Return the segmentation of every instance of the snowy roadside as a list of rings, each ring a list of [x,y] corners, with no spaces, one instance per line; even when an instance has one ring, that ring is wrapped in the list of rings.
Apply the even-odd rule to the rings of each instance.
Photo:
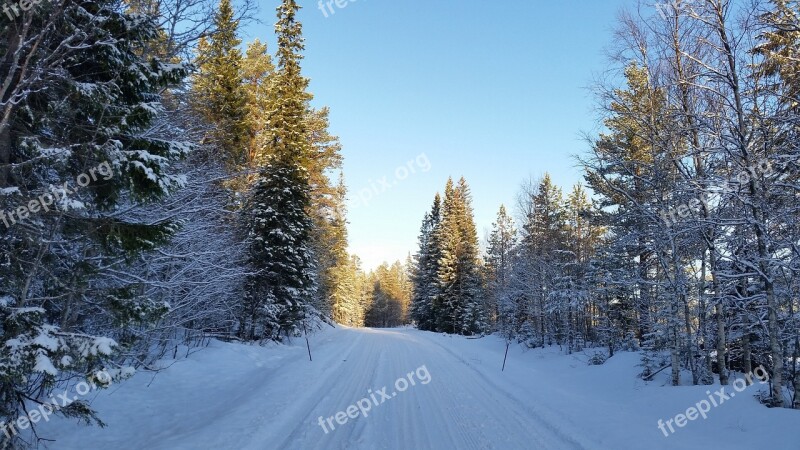
[[[54,449],[111,448],[125,449],[356,448],[455,448],[457,442],[478,448],[522,448],[516,436],[505,436],[506,442],[492,441],[512,429],[523,435],[526,423],[543,438],[526,448],[674,449],[747,448],[798,449],[800,416],[796,411],[764,409],[751,395],[741,395],[712,410],[707,419],[691,422],[673,435],[664,438],[657,421],[675,416],[705,398],[708,387],[668,387],[667,375],[647,384],[636,378],[638,358],[636,353],[620,353],[600,367],[586,364],[591,352],[563,355],[555,348],[528,350],[512,346],[505,372],[500,371],[505,343],[497,337],[474,339],[430,333],[407,328],[392,330],[360,330],[330,327],[311,338],[315,361],[309,364],[303,341],[290,345],[261,347],[217,342],[155,376],[141,372],[128,381],[98,394],[92,403],[109,428],[103,429],[82,426],[60,418],[38,427],[40,437],[57,440],[48,447]],[[376,415],[358,419],[327,435],[317,424],[318,417],[342,409],[359,400],[367,389],[379,387],[423,363],[427,364],[434,381],[377,410]],[[486,429],[474,430],[474,423],[483,423]],[[458,434],[479,433],[469,439]],[[456,399],[455,404],[436,404]],[[506,426],[501,434],[494,428]]]
[[[767,448],[779,450],[797,450],[800,446],[800,412],[787,409],[770,409],[761,405],[754,397],[758,391],[769,389],[757,382],[738,397],[731,398],[708,413],[707,418],[691,421],[666,438],[659,428],[659,420],[666,420],[682,413],[721,388],[718,384],[711,386],[691,386],[671,387],[667,371],[646,383],[635,376],[641,371],[639,354],[631,352],[618,353],[603,365],[593,366],[587,362],[595,351],[589,350],[568,356],[560,352],[558,346],[529,350],[512,344],[505,371],[500,373],[505,342],[495,335],[475,340],[454,336],[415,331],[411,331],[460,355],[463,362],[483,374],[494,383],[533,407],[539,406],[562,420],[585,430],[587,435],[606,449],[704,449],[715,448],[738,449]],[[746,378],[743,374],[732,374],[732,378]]]

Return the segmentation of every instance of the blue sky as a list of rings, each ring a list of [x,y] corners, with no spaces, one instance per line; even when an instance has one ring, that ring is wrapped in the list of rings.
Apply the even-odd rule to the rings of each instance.
[[[513,208],[522,181],[548,172],[565,192],[583,179],[573,156],[587,151],[582,135],[597,128],[590,86],[595,75],[607,67],[606,49],[611,43],[617,14],[630,0],[574,0],[563,2],[532,0],[479,1],[356,0],[323,14],[316,2],[304,1],[300,15],[306,39],[304,75],[310,78],[316,105],[331,107],[331,131],[340,137],[343,147],[345,177],[350,191],[349,234],[351,251],[361,257],[366,269],[399,259],[416,250],[416,240],[422,218],[437,191],[442,191],[448,176],[465,177],[471,186],[479,236],[483,240],[502,202]],[[243,36],[246,41],[256,37],[273,44],[274,0],[262,2],[259,18],[263,23],[248,26]],[[361,201],[369,191],[373,197],[368,203]]]

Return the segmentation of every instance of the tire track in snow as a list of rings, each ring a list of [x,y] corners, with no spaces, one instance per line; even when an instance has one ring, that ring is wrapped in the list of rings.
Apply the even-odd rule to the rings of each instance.
[[[296,416],[297,424],[277,448],[329,449],[334,448],[344,449],[353,447],[353,443],[358,441],[360,433],[351,421],[343,426],[334,423],[337,428],[326,435],[317,422],[320,416],[327,418],[345,409],[366,394],[368,389],[372,388],[378,368],[378,364],[385,350],[377,345],[376,339],[372,339],[368,334],[360,333],[359,343],[362,347],[355,351],[356,346],[351,347],[346,360],[350,364],[341,364],[334,375],[333,374],[310,395],[311,401],[305,403],[307,408]],[[368,369],[353,373],[352,367]],[[264,447],[252,447],[260,449]]]
[[[433,448],[483,449],[500,448],[530,448],[532,443],[541,448],[556,449],[580,449],[586,447],[555,427],[538,411],[525,406],[468,364],[463,358],[440,345],[393,330],[363,330],[365,337],[361,351],[364,362],[373,367],[348,366],[362,371],[350,374],[350,380],[340,376],[325,387],[343,393],[336,396],[336,402],[326,402],[332,409],[326,413],[310,412],[290,434],[278,448],[345,448],[360,449]],[[375,389],[387,385],[392,391],[394,380],[423,365],[428,368],[432,381],[427,385],[417,385],[374,409],[368,418],[359,417],[325,436],[314,421],[318,415],[331,415],[365,396],[367,389]],[[304,427],[316,427],[317,436],[307,434]],[[352,381],[353,389],[346,389],[341,384]]]
[[[562,416],[555,411],[540,405],[534,407],[519,400],[485,374],[476,368],[459,354],[451,349],[434,340],[424,339],[419,339],[419,336],[413,336],[420,342],[424,342],[432,344],[457,360],[464,366],[470,370],[473,374],[483,380],[484,384],[479,384],[479,386],[490,386],[494,388],[494,392],[501,394],[506,400],[525,412],[529,416],[539,419],[537,423],[543,425],[551,432],[559,436],[565,442],[569,442],[571,449],[593,449],[598,448],[597,445],[580,438],[580,434],[570,435],[566,434],[562,429],[555,426],[556,422],[563,424],[569,421],[564,417],[554,417],[557,415]]]

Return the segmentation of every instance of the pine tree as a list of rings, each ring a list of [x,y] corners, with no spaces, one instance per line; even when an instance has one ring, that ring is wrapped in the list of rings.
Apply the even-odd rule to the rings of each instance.
[[[773,9],[769,11],[761,18],[767,27],[761,37],[763,42],[755,48],[755,53],[766,57],[759,69],[764,75],[773,76],[778,75],[780,82],[772,88],[777,90],[783,102],[791,109],[797,111],[800,107],[800,6],[795,2],[784,0],[772,0]]]
[[[244,86],[242,77],[243,59],[239,46],[241,42],[237,35],[239,24],[230,0],[221,0],[214,19],[214,31],[209,40],[201,39],[198,48],[198,72],[194,79],[195,108],[213,128],[209,138],[227,157],[231,167],[236,168],[246,163],[252,133],[248,119],[248,93]]]
[[[800,74],[800,5],[796,2],[791,2],[784,0],[772,0],[773,8],[761,18],[767,28],[762,37],[763,43],[755,48],[755,52],[765,57],[760,71],[766,75],[777,79],[770,89],[778,100],[780,107],[774,114],[771,121],[774,129],[782,130],[773,144],[776,164],[781,166],[784,178],[781,185],[793,187],[795,193],[800,185],[800,166],[786,162],[800,160],[800,149],[796,144],[800,139]],[[787,371],[787,384],[794,389],[792,407],[800,410],[800,317],[796,306],[789,299],[785,329],[789,330],[785,339],[787,349],[784,353],[791,355],[793,362]],[[792,194],[784,191],[780,197],[787,200],[775,203],[784,207],[786,212],[780,215],[793,218],[781,232],[783,246],[794,249],[789,265],[800,266],[800,252],[795,244],[800,238],[800,224],[796,219],[800,214],[800,202],[795,195],[793,200],[788,200]],[[771,345],[774,359],[781,345]],[[785,297],[797,296],[797,281],[792,295],[786,292]],[[747,332],[745,347],[750,348],[750,334]],[[773,317],[770,317],[771,329],[775,329]],[[777,396],[778,389],[773,389],[773,397]],[[785,288],[788,292],[792,292],[792,288]]]
[[[643,221],[640,206],[651,202],[645,184],[648,167],[653,165],[651,140],[647,139],[650,132],[643,123],[653,112],[652,106],[663,102],[663,98],[652,90],[646,69],[632,62],[625,71],[629,89],[616,91],[614,100],[610,105],[611,116],[605,122],[611,133],[601,135],[594,149],[597,159],[589,164],[586,177],[588,184],[594,192],[601,196],[599,206],[603,212],[616,207],[612,212],[607,212],[600,216],[613,234],[627,243],[623,246],[616,247],[626,251],[626,257],[636,258],[639,269],[639,298],[636,306],[639,323],[638,339],[643,340],[650,334],[653,322],[650,315],[653,305],[653,289],[650,278],[654,257],[649,241],[648,233],[642,230]]]
[[[366,312],[366,325],[372,327],[397,327],[408,323],[408,307],[410,300],[410,282],[407,277],[407,268],[398,261],[391,265],[384,263],[371,276],[373,285],[372,300],[370,306]]]
[[[637,296],[620,304],[634,306],[639,326],[637,337],[647,352],[645,373],[652,370],[651,364],[667,350],[671,359],[673,384],[680,385],[681,361],[688,360],[694,383],[699,383],[702,373],[696,363],[699,346],[692,320],[692,304],[686,263],[693,257],[700,259],[705,256],[691,254],[701,242],[699,233],[686,230],[696,226],[695,219],[685,222],[666,223],[665,212],[673,205],[691,201],[700,203],[695,197],[697,183],[683,182],[687,170],[682,168],[682,160],[692,160],[687,154],[687,137],[673,115],[669,114],[668,89],[660,86],[650,67],[632,63],[625,68],[627,88],[615,90],[607,107],[608,115],[605,123],[610,132],[600,136],[593,148],[594,156],[587,172],[587,180],[594,191],[599,194],[600,218],[604,219],[614,240],[608,247],[622,253],[617,257],[628,260],[636,266],[636,272],[619,281],[635,281]]]
[[[273,97],[275,69],[271,56],[267,50],[267,45],[257,39],[248,44],[242,63],[241,76],[244,90],[246,94],[246,101],[248,124],[251,134],[248,151],[247,160],[253,167],[259,167],[266,164],[268,155],[261,153],[266,148],[263,144],[263,134],[268,130],[263,125],[267,122],[266,115],[270,110]]]
[[[363,271],[360,259],[354,255],[351,258],[351,266],[354,271],[355,277],[355,295],[353,309],[357,312],[353,317],[353,326],[365,326],[366,313],[370,307],[373,295],[373,286],[370,280],[369,274]]]
[[[317,295],[317,303],[320,309],[326,311],[335,311],[337,302],[342,302],[342,295],[346,295],[347,287],[339,285],[339,277],[331,274],[343,274],[349,270],[350,263],[347,251],[346,212],[346,189],[343,176],[340,172],[338,185],[332,184],[329,175],[333,170],[341,169],[340,145],[337,138],[328,133],[327,109],[317,111],[308,109],[306,121],[310,135],[311,156],[307,162],[309,175],[310,199],[308,212],[312,219],[314,226],[312,232],[313,249],[319,261],[318,268],[319,289]],[[334,315],[340,320],[347,320],[344,316]],[[334,299],[333,294],[337,293],[338,297]]]
[[[315,253],[319,261],[318,268],[320,277],[317,307],[322,311],[330,310],[333,320],[339,323],[346,324],[357,322],[358,312],[355,307],[356,293],[353,285],[355,273],[350,256],[347,251],[347,232],[345,216],[345,204],[346,188],[341,177],[338,189],[337,201],[338,205],[332,217],[322,221],[316,221],[314,243]]]

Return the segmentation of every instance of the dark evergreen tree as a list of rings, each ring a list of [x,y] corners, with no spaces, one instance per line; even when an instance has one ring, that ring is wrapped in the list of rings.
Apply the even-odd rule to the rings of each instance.
[[[483,311],[481,306],[482,282],[479,261],[478,240],[471,207],[471,197],[466,181],[462,178],[456,186],[450,178],[446,186],[441,223],[435,235],[441,250],[438,272],[438,282],[441,287],[441,294],[434,303],[437,331],[469,335],[483,332],[486,327]]]
[[[522,249],[523,257],[527,259],[527,276],[532,284],[528,285],[531,292],[527,329],[529,334],[525,337],[538,345],[550,344],[557,340],[560,344],[561,320],[556,311],[552,311],[552,303],[547,301],[555,287],[557,273],[556,266],[565,259],[563,252],[566,248],[566,214],[561,189],[552,182],[549,174],[545,174],[534,193],[530,199],[531,205],[527,220],[523,227]],[[547,313],[551,311],[554,313],[549,320]]]
[[[278,66],[275,80],[273,106],[267,117],[262,153],[267,155],[267,165],[261,168],[248,202],[249,218],[249,236],[252,241],[251,264],[256,272],[248,282],[241,332],[250,338],[279,339],[283,336],[296,334],[307,329],[309,319],[322,317],[314,306],[314,296],[317,288],[315,259],[312,250],[312,220],[308,212],[310,201],[309,177],[305,168],[310,152],[310,141],[305,119],[305,103],[307,80],[301,76],[299,63],[303,49],[302,26],[295,18],[299,7],[294,0],[285,0],[278,9]]]
[[[251,261],[257,271],[248,282],[245,300],[248,316],[247,339],[280,339],[284,336],[298,335],[307,321],[316,315],[312,302],[316,287],[314,273],[315,267],[309,245],[312,224],[306,210],[309,201],[303,170],[296,165],[278,160],[262,169],[247,208],[251,215],[251,225],[249,238],[251,242]]]
[[[19,211],[24,204],[29,212],[0,225],[0,318],[3,342],[15,342],[2,348],[0,376],[0,414],[6,422],[24,414],[23,399],[44,400],[58,381],[91,375],[111,361],[114,350],[126,345],[121,328],[135,320],[143,324],[162,315],[169,306],[154,302],[142,293],[140,282],[102,276],[124,267],[138,253],[163,243],[177,227],[175,222],[153,222],[121,215],[114,209],[120,205],[158,198],[182,185],[183,178],[170,172],[170,163],[189,151],[190,145],[154,136],[150,127],[162,111],[162,92],[182,82],[188,71],[183,64],[166,64],[149,53],[150,44],[160,39],[160,31],[152,17],[128,14],[120,1],[45,2],[0,25],[1,77],[4,81],[0,127],[0,212]],[[59,413],[89,420],[94,414],[85,402],[77,401]],[[29,199],[41,199],[37,208],[31,208]]]
[[[468,335],[484,333],[488,329],[484,299],[485,295],[482,262],[480,258],[480,250],[477,229],[474,219],[474,213],[472,205],[472,195],[466,180],[462,177],[458,182],[456,189],[459,200],[459,234],[462,240],[460,244],[458,289],[463,305],[464,315],[458,333]]]
[[[434,302],[440,294],[438,279],[440,254],[439,244],[436,238],[438,228],[441,222],[441,197],[437,192],[431,211],[425,214],[419,238],[419,251],[415,257],[415,264],[412,277],[413,288],[411,315],[420,330],[435,331],[435,312],[433,308]]]

